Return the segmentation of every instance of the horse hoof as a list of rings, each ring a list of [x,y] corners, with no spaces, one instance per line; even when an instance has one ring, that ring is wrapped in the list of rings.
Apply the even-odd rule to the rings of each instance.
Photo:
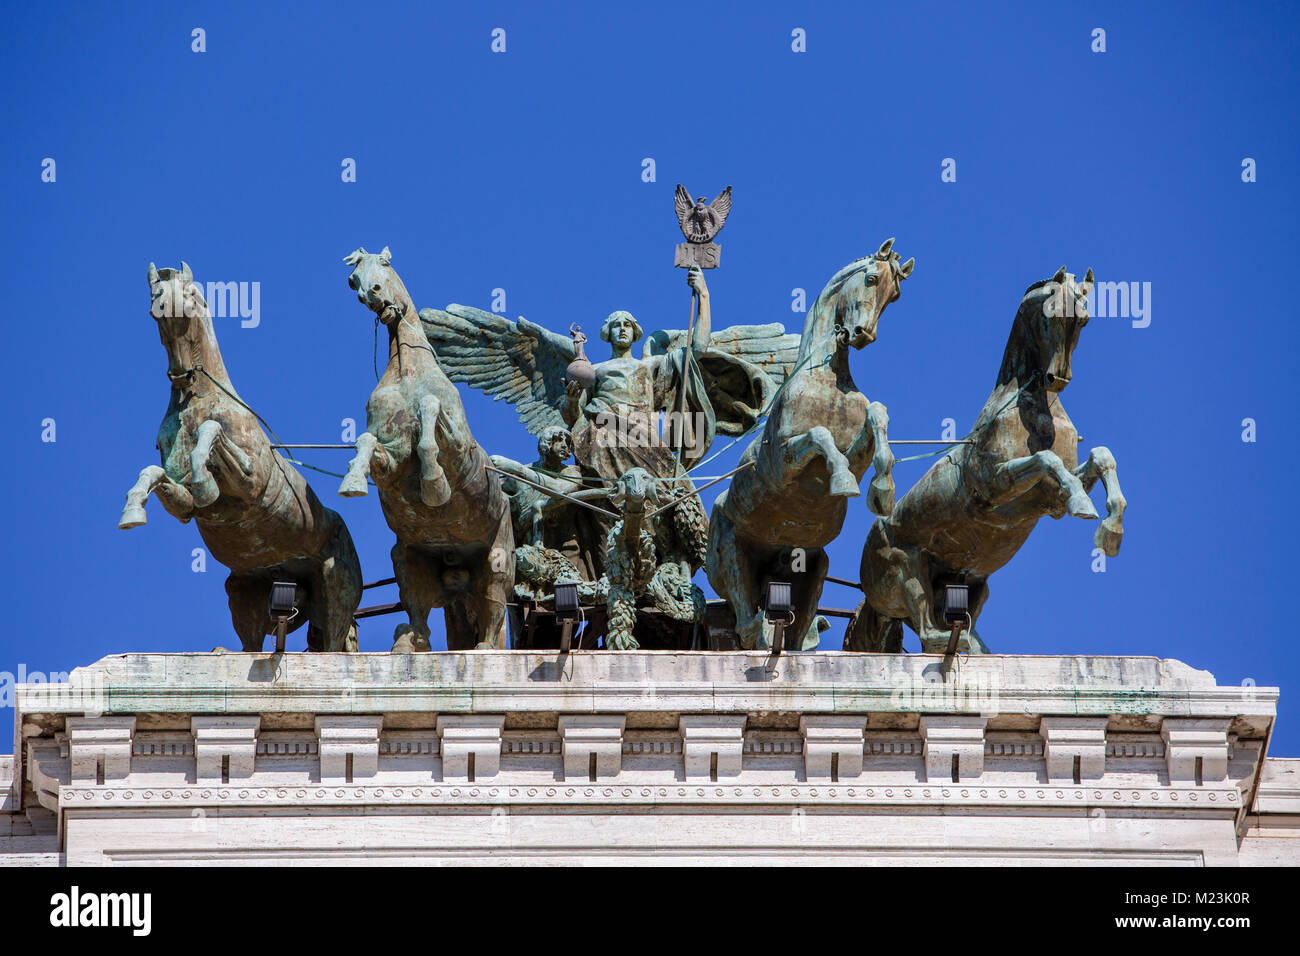
[[[119,521],[118,528],[122,530],[127,530],[145,525],[147,521],[146,511],[141,507],[127,507],[123,512]]]
[[[1107,557],[1114,557],[1118,555],[1122,541],[1122,527],[1112,527],[1108,525],[1109,518],[1098,527],[1094,537],[1094,546],[1102,550]]]
[[[368,487],[365,480],[354,476],[348,476],[342,481],[338,492],[341,497],[361,497],[368,495]]]
[[[871,481],[868,499],[869,510],[875,515],[886,516],[892,512],[895,502],[895,489],[892,481],[880,482],[879,478]]]
[[[840,471],[832,474],[829,492],[830,496],[843,497],[855,497],[860,495],[858,484],[850,471]]]
[[[1097,519],[1099,515],[1090,498],[1084,492],[1078,492],[1070,497],[1067,507],[1067,513],[1073,516],[1086,519]]]
[[[210,478],[198,478],[190,483],[189,488],[195,509],[208,507],[217,501],[220,495],[220,490],[215,481]]]
[[[451,496],[451,489],[444,473],[439,473],[435,479],[421,479],[421,499],[427,507],[439,507],[447,503]]]

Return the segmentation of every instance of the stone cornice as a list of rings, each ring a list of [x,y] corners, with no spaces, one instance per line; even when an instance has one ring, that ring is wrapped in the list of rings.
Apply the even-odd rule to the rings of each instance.
[[[138,821],[177,807],[192,811],[371,813],[385,810],[440,813],[439,808],[641,806],[651,814],[700,805],[800,813],[806,805],[847,813],[1049,814],[1068,820],[1156,815],[1169,820],[1219,820],[1239,829],[1250,808],[1276,706],[1276,688],[1218,686],[1209,673],[1155,658],[989,656],[956,660],[946,671],[939,658],[925,655],[790,654],[771,665],[766,653],[608,653],[452,652],[420,655],[121,654],[73,672],[71,687],[23,686],[17,692],[20,740],[11,805],[25,792],[61,821],[113,813]],[[1289,766],[1285,781],[1264,775],[1264,810],[1295,807]]]
[[[1260,735],[1276,713],[1277,688],[1216,685],[1212,675],[1176,661],[1153,658],[990,656],[960,659],[946,675],[934,655],[799,654],[782,657],[771,680],[762,653],[594,652],[572,654],[560,665],[555,655],[519,651],[408,655],[350,654],[124,654],[73,671],[72,684],[86,688],[85,695],[52,693],[49,685],[23,685],[17,689],[17,709],[24,715],[87,713],[86,694],[107,714],[426,713],[613,713],[635,711],[702,713],[770,712],[847,714],[994,714],[1227,718],[1247,721]]]

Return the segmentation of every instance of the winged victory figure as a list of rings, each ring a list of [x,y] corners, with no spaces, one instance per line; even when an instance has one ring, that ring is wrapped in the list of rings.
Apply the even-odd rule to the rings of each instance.
[[[455,382],[465,383],[514,406],[523,425],[537,437],[556,425],[571,431],[576,461],[583,475],[610,483],[636,467],[657,478],[670,480],[705,459],[717,434],[740,435],[754,426],[797,360],[799,338],[777,324],[734,326],[712,334],[707,286],[699,269],[690,270],[687,281],[700,296],[700,310],[692,342],[692,360],[687,362],[685,330],[655,331],[645,338],[639,358],[632,354],[632,346],[643,337],[641,325],[629,312],[615,311],[603,323],[600,337],[611,345],[612,358],[595,364],[595,383],[588,389],[566,381],[565,369],[576,358],[573,340],[521,317],[516,320],[458,304],[420,311],[423,328],[444,372]],[[677,419],[683,429],[680,460],[672,453],[677,444],[655,437],[656,414],[686,409]],[[647,441],[634,440],[648,430]]]

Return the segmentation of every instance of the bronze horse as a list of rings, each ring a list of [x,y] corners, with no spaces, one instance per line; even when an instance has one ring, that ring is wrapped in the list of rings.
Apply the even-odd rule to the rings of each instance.
[[[358,249],[344,260],[354,268],[347,283],[375,314],[388,331],[388,364],[367,403],[367,430],[356,441],[357,452],[338,491],[343,496],[367,495],[367,474],[375,481],[386,520],[398,539],[391,552],[402,605],[410,621],[395,628],[394,652],[430,650],[428,616],[432,608],[445,608],[448,649],[507,647],[506,609],[514,584],[514,541],[510,509],[498,476],[486,469],[490,459],[471,434],[459,394],[439,365],[409,294],[391,266],[388,247],[377,255]]]
[[[298,613],[290,622],[289,631],[309,621],[307,644],[311,650],[340,651],[357,649],[353,616],[362,592],[361,570],[352,539],[340,515],[324,507],[296,469],[272,448],[255,415],[237,396],[222,361],[208,308],[188,268],[158,270],[151,262],[148,275],[152,299],[151,311],[167,353],[171,398],[156,439],[163,466],[147,466],[128,493],[118,528],[129,529],[146,524],[145,502],[152,493],[169,513],[184,523],[194,519],[210,555],[231,569],[226,585],[233,625],[245,651],[259,651],[274,626],[267,607],[273,581],[294,581],[298,586]]]
[[[869,465],[875,471],[866,503],[874,514],[888,514],[894,504],[893,459],[886,436],[888,417],[884,405],[868,401],[853,382],[848,359],[849,348],[861,349],[875,340],[879,318],[888,304],[899,298],[901,281],[910,275],[915,260],[900,264],[889,239],[879,250],[840,269],[825,286],[806,317],[796,367],[775,399],[762,434],[742,455],[740,465],[753,464],[736,475],[727,491],[718,496],[710,519],[706,572],[715,591],[727,601],[735,617],[737,636],[743,648],[765,647],[771,642],[760,602],[765,582],[774,578],[790,580],[796,616],[785,631],[788,646],[797,646],[813,622],[829,564],[824,548],[839,534],[847,513],[847,498],[859,495],[859,484]]]
[[[973,625],[988,596],[988,577],[1014,557],[1042,515],[1098,518],[1088,494],[1100,478],[1106,490],[1107,515],[1096,531],[1094,544],[1110,557],[1119,553],[1125,504],[1111,451],[1098,445],[1081,466],[1077,457],[1078,434],[1058,398],[1071,379],[1071,356],[1088,317],[1086,300],[1094,280],[1090,269],[1080,286],[1063,268],[1051,279],[1033,284],[1026,292],[1015,317],[995,386],[967,440],[940,458],[886,517],[878,518],[870,531],[862,554],[861,575],[865,596],[846,634],[845,650],[901,651],[903,621],[919,635],[924,652],[944,652],[950,635],[934,622],[944,585],[965,583],[969,587],[970,621]],[[975,632],[962,636],[959,650],[988,651]]]

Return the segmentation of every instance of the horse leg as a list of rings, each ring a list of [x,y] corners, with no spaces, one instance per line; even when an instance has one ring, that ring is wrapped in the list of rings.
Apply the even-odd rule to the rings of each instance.
[[[189,488],[197,508],[205,507],[215,502],[220,495],[220,488],[209,468],[209,462],[215,445],[224,433],[220,422],[206,419],[196,430],[196,443],[190,459],[191,473]]]
[[[217,474],[226,479],[226,488],[232,494],[241,498],[250,498],[260,490],[253,482],[253,461],[243,449],[234,443],[228,434],[223,431],[217,434],[217,441],[212,444],[212,455],[208,459],[208,470],[211,471],[214,463],[217,467]]]
[[[354,614],[362,595],[362,581],[359,564],[353,543],[339,518],[320,568],[315,586],[317,621],[322,634],[321,651],[358,651]]]
[[[833,496],[850,497],[859,496],[858,482],[849,466],[848,460],[837,448],[834,438],[825,426],[815,426],[807,432],[788,441],[782,449],[782,459],[789,473],[795,475],[800,473],[818,458],[823,459],[831,473],[829,494]]]
[[[268,608],[270,586],[268,582],[244,575],[232,573],[224,582],[233,626],[245,652],[261,652],[270,622]]]
[[[421,466],[421,499],[428,507],[439,507],[447,503],[451,496],[451,487],[439,462],[438,423],[441,412],[441,403],[435,395],[425,394],[420,399],[420,435],[416,450]]]
[[[785,649],[801,650],[803,641],[815,618],[826,575],[829,570],[829,559],[823,548],[807,549],[806,555],[808,563],[806,570],[791,575],[791,598],[795,609],[793,622],[785,628],[783,645]]]
[[[476,598],[476,615],[479,629],[477,649],[503,650],[508,648],[508,634],[506,616],[507,604],[513,592],[514,582],[513,554],[514,550],[513,527],[509,510],[504,508],[496,536],[483,560],[477,579],[486,581],[484,593]]]
[[[196,431],[196,445],[191,455],[191,469],[190,490],[197,508],[207,507],[220,497],[221,489],[212,470],[214,466],[218,473],[229,479],[227,483],[230,491],[237,495],[253,490],[240,480],[250,477],[253,471],[253,460],[229,438],[220,422],[210,419],[203,422]]]
[[[378,452],[383,453],[383,449],[375,435],[368,431],[358,437],[356,441],[357,454],[349,463],[347,472],[338,489],[339,495],[345,497],[359,497],[368,495],[367,477],[372,467],[372,462]]]
[[[846,630],[843,647],[845,651],[885,653],[901,653],[903,639],[901,622],[878,613],[865,597],[857,609]]]
[[[1098,514],[1079,479],[1065,467],[1060,457],[1050,450],[1044,450],[1028,456],[1000,463],[994,470],[990,502],[996,506],[1022,495],[1035,486],[1044,478],[1050,476],[1058,483],[1062,496],[1067,498],[1066,513],[1083,518],[1098,518]]]
[[[735,630],[742,649],[754,649],[763,636],[763,616],[758,610],[757,578],[746,546],[738,541],[734,525],[725,513],[723,496],[719,496],[709,521],[708,542],[705,565],[707,579],[718,595],[726,600],[735,617]]]
[[[448,650],[459,650],[478,649],[472,644],[479,631],[479,616],[480,606],[469,593],[461,592],[444,604],[444,623]]]
[[[942,653],[946,648],[949,634],[936,626],[933,618],[931,576],[927,561],[920,554],[886,544],[872,554],[873,562],[884,562],[877,575],[867,576],[868,555],[864,552],[863,567],[863,582],[868,602],[873,593],[882,594],[881,584],[887,585],[882,592],[896,602],[900,597],[902,607],[887,607],[887,613],[876,612],[884,620],[889,612],[905,612],[904,620],[919,637],[923,653]],[[882,641],[896,642],[897,649],[901,650],[902,632],[881,622],[876,633]]]
[[[976,630],[975,625],[983,607],[987,601],[989,594],[987,579],[973,578],[967,578],[970,603],[968,610],[970,621],[970,626],[959,642],[959,649],[964,649],[973,654],[986,654],[991,652]]]
[[[872,513],[883,516],[891,513],[895,502],[896,491],[892,473],[895,460],[888,442],[887,431],[889,420],[885,406],[878,402],[869,402],[866,411],[866,422],[846,454],[850,468],[854,474],[865,473],[865,459],[870,456],[874,475],[869,487],[867,505]]]
[[[408,623],[395,627],[393,653],[407,653],[430,650],[428,618],[432,608],[442,606],[443,599],[440,567],[429,557],[398,542],[391,551],[394,570],[399,589],[399,600],[408,616]]]
[[[1123,532],[1122,518],[1127,505],[1118,480],[1116,462],[1111,452],[1104,446],[1098,446],[1090,451],[1089,458],[1075,470],[1074,474],[1081,482],[1086,492],[1090,492],[1098,479],[1102,481],[1106,494],[1107,517],[1103,519],[1094,536],[1094,544],[1108,556],[1113,557],[1119,553]]]
[[[172,481],[161,466],[151,465],[141,471],[135,483],[127,493],[124,508],[118,524],[119,529],[128,529],[138,527],[148,523],[144,506],[150,494],[154,494],[167,511],[182,522],[188,522],[194,515],[195,507],[192,496],[184,487]]]

